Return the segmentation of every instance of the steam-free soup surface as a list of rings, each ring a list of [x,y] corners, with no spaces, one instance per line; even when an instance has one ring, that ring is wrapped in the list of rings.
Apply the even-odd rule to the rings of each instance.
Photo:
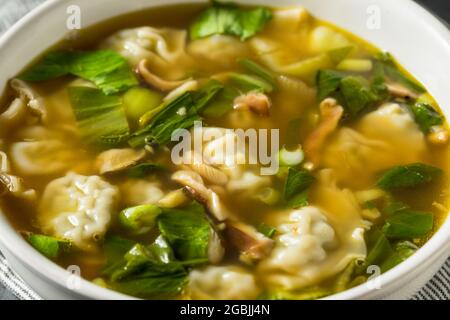
[[[102,286],[142,298],[197,299],[316,299],[364,283],[370,275],[367,268],[374,265],[384,273],[414,254],[437,230],[446,217],[448,202],[448,126],[435,100],[392,57],[346,31],[310,16],[301,6],[278,9],[215,4],[210,6],[189,5],[162,7],[125,15],[74,33],[42,55],[32,65],[10,82],[4,94],[0,116],[1,206],[15,228],[40,252],[63,267],[80,265],[81,276]],[[188,141],[182,164],[173,161],[178,139],[171,139],[182,128],[192,138],[203,137],[200,151]],[[256,147],[267,151],[269,162],[262,163],[260,154],[251,152],[251,132],[257,132]],[[226,145],[234,142],[238,146],[223,155]],[[247,140],[232,128],[248,130]],[[272,166],[276,169],[267,176],[262,169]],[[249,163],[254,155],[258,161]]]

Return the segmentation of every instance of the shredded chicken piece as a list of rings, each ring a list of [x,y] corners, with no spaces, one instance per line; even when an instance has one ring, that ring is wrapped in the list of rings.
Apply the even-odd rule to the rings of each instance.
[[[386,84],[389,93],[395,97],[401,98],[412,99],[416,99],[420,96],[419,95],[406,88],[399,84],[395,83]]]
[[[309,135],[306,139],[304,145],[304,150],[307,157],[313,164],[317,165],[319,161],[320,152],[326,140],[336,129],[341,118],[342,118],[344,110],[342,106],[338,105],[337,100],[330,98],[326,98],[320,105],[321,120],[317,128],[312,132]]]
[[[262,234],[258,232],[255,228],[249,225],[239,222],[229,221],[225,224],[227,225],[226,231],[228,238],[233,245],[239,250],[244,257],[249,258],[253,260],[258,260],[263,258],[267,256],[270,252],[274,245],[274,241],[268,238]]]
[[[233,109],[240,109],[244,108],[248,109],[257,114],[261,116],[265,116],[269,115],[269,113],[272,103],[269,97],[263,93],[257,92],[249,92],[251,93],[244,94],[235,98]]]
[[[144,59],[139,62],[137,69],[138,74],[150,85],[154,87],[159,90],[164,92],[173,90],[182,85],[187,81],[189,81],[189,79],[186,80],[172,81],[165,80],[150,72],[146,65],[148,60]]]

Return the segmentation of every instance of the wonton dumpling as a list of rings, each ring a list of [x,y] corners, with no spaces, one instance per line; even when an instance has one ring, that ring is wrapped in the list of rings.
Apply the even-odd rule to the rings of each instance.
[[[95,242],[101,239],[105,234],[110,223],[112,214],[115,212],[118,201],[119,195],[118,189],[98,176],[84,176],[70,173],[64,177],[54,180],[47,185],[43,194],[39,208],[40,215],[39,220],[41,227],[48,233],[54,236],[69,240],[77,247],[83,250],[90,250],[95,246]]]
[[[364,224],[359,214],[360,211],[356,200],[350,191],[337,188],[333,179],[333,173],[329,170],[325,170],[319,173],[319,180],[316,187],[311,190],[311,202],[314,206],[306,207],[283,214],[276,219],[281,223],[277,228],[278,234],[275,247],[270,256],[258,266],[258,272],[263,275],[267,284],[286,290],[294,290],[308,287],[342,271],[353,259],[366,257],[366,248],[363,235],[364,231]]]
[[[346,127],[340,129],[324,150],[322,166],[333,168],[338,176],[338,181],[352,187],[357,187],[373,183],[378,173],[393,166],[423,161],[426,153],[425,137],[409,113],[398,104],[390,103],[382,106],[377,110],[368,114],[361,119],[354,130]]]
[[[260,291],[260,290],[256,284],[253,274],[240,267],[232,267],[213,266],[200,270],[192,270],[189,276],[188,293],[190,298],[202,300],[210,299],[221,300],[235,300],[256,299]]]
[[[187,32],[182,30],[167,28],[139,27],[140,28],[122,30],[107,38],[101,46],[102,48],[111,49],[116,51],[129,60],[130,64],[135,67],[138,65],[141,60],[146,59],[149,69],[159,75],[169,80],[179,79],[185,77],[186,69],[191,63],[189,56],[185,52],[187,37]]]
[[[19,174],[24,176],[41,175],[47,175],[61,173],[69,169],[73,165],[75,164],[77,158],[73,151],[62,141],[54,139],[48,139],[49,140],[15,142],[11,145],[10,152],[13,165]]]
[[[235,66],[238,58],[241,58],[249,55],[250,50],[247,44],[232,36],[220,35],[212,35],[212,36],[205,38],[192,41],[188,46],[188,51],[194,58],[209,62],[222,67],[229,68]]]

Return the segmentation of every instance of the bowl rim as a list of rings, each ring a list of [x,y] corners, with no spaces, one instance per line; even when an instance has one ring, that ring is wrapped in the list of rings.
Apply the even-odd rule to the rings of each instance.
[[[396,282],[418,267],[424,265],[433,256],[447,254],[450,246],[450,214],[446,219],[437,232],[412,256],[392,269],[372,280],[351,289],[325,297],[324,300],[341,300],[358,299],[376,291],[375,281],[382,282],[384,289],[394,286]],[[71,273],[39,253],[18,234],[0,209],[0,240],[1,246],[28,269],[33,271],[48,282],[69,289],[66,285],[68,277],[72,275]],[[29,12],[4,33],[0,38],[0,49],[9,43],[19,31],[26,28],[42,15],[65,0],[47,0]],[[413,11],[428,23],[441,40],[450,47],[450,31],[441,19],[436,16],[427,9],[412,0],[397,0],[402,5]],[[135,299],[137,298],[101,287],[81,277],[79,287],[70,289],[80,296],[97,299]]]

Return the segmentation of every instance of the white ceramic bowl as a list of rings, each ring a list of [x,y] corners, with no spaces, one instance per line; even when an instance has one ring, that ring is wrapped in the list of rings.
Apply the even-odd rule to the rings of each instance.
[[[418,78],[438,101],[448,119],[450,119],[450,93],[448,89],[450,82],[450,32],[441,22],[417,4],[410,0],[279,0],[248,0],[237,2],[280,6],[302,4],[320,19],[330,21],[368,40],[381,48],[394,54],[404,66]],[[205,2],[201,0],[129,0],[125,1],[105,0],[50,0],[30,13],[3,36],[0,41],[0,90],[3,90],[7,80],[14,76],[35,57],[62,38],[67,34],[66,23],[68,5],[78,5],[81,9],[82,27],[88,26],[121,14],[159,5],[193,2]],[[12,267],[41,297],[55,299],[81,298],[108,299],[126,299],[130,297],[100,287],[81,279],[77,285],[70,273],[46,259],[29,246],[10,225],[0,211],[0,247]],[[434,274],[450,254],[450,218],[445,223],[429,242],[408,260],[381,276],[378,280],[381,285],[379,289],[369,283],[329,297],[327,299],[355,299],[408,298]],[[370,18],[379,13],[380,21],[380,29],[370,28]]]

